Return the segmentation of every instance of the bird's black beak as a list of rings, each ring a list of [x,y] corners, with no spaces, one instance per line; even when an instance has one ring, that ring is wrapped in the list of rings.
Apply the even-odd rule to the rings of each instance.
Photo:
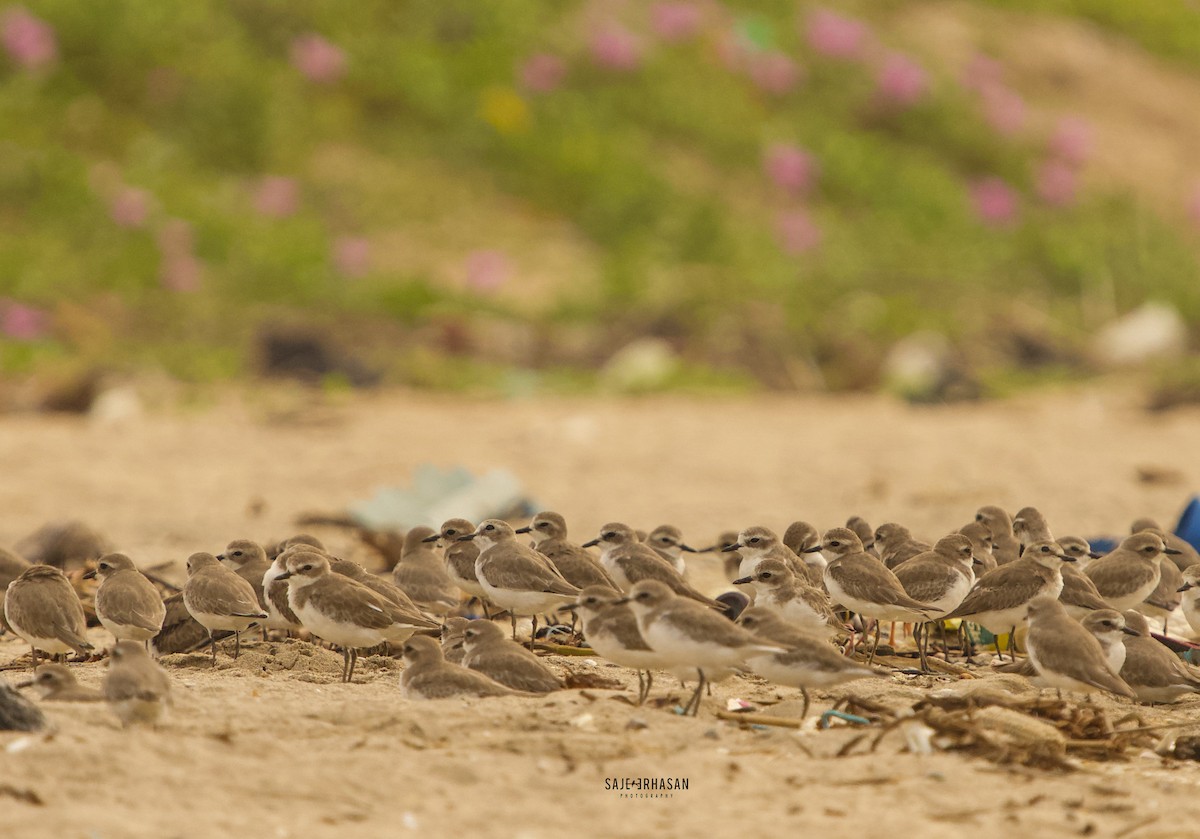
[[[743,577],[733,580],[733,584],[738,585],[750,584],[753,580],[753,578],[749,576]]]
[[[733,543],[733,544],[726,546],[721,549],[722,552],[730,552],[738,550],[741,546],[737,543]]]
[[[1103,555],[1094,551],[1089,551],[1087,555],[1089,558],[1096,559],[1100,558]]]
[[[1168,555],[1179,555],[1183,553],[1178,549],[1168,547],[1164,549],[1164,553]]]
[[[823,546],[819,544],[808,548],[803,549],[802,553],[816,553],[821,552]]]
[[[420,540],[424,543],[429,543],[436,542],[440,538],[440,534],[435,534]]]
[[[682,551],[693,553],[698,553],[700,552],[684,543],[679,543],[678,546]]]
[[[596,538],[582,544],[581,547],[587,548],[599,544],[600,539]]]
[[[33,686],[36,683],[32,680],[27,680],[15,684],[16,689],[21,689]]]
[[[1188,591],[1195,586],[1191,583],[1185,583],[1177,589],[1177,592],[1181,592]]]
[[[215,558],[219,561],[223,561],[227,558],[226,554],[222,553],[221,554],[217,554]]]
[[[1066,555],[1061,555],[1060,558],[1063,562],[1069,562],[1073,563],[1077,561],[1075,557],[1071,557]]]
[[[972,565],[984,565],[983,561],[978,558],[979,557],[972,556]]]
[[[1122,632],[1129,635],[1134,636],[1141,636],[1140,632],[1127,626],[1122,628]]]
[[[293,576],[293,573],[290,571],[285,571],[274,578],[276,581],[281,580],[285,580]]]
[[[92,569],[82,574],[82,579],[88,580],[93,579],[98,575],[98,569]]]
[[[457,537],[456,541],[469,541],[475,538],[476,534],[472,532],[471,534],[467,534]]]
[[[532,527],[528,526],[527,526],[516,529],[514,532],[518,534],[523,534],[531,532]]]
[[[625,597],[612,602],[612,605],[622,605],[626,604],[630,602],[631,598]]]
[[[574,611],[579,608],[581,604],[573,602],[571,603],[565,604],[559,607],[554,611],[558,612],[563,612]]]

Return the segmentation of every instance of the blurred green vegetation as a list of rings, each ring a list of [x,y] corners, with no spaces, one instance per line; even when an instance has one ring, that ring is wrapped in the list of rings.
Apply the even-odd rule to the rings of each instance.
[[[48,67],[28,71],[0,55],[0,297],[49,311],[53,326],[35,341],[0,340],[0,372],[25,373],[43,364],[155,364],[184,379],[222,379],[253,370],[255,332],[265,323],[307,324],[359,350],[389,378],[422,386],[469,387],[517,367],[542,367],[549,384],[593,383],[592,372],[611,350],[644,334],[679,346],[688,363],[671,384],[742,387],[755,354],[826,362],[850,336],[881,346],[911,331],[932,327],[966,344],[989,331],[1007,301],[1020,297],[1077,337],[1088,327],[1089,297],[1118,312],[1155,297],[1175,304],[1193,326],[1200,322],[1200,248],[1183,221],[1116,188],[1088,188],[1071,207],[1049,207],[1034,195],[1046,137],[995,132],[957,78],[929,66],[930,93],[906,108],[880,103],[873,64],[825,58],[813,51],[798,23],[816,4],[757,0],[727,0],[695,36],[673,44],[654,36],[638,3],[621,19],[646,50],[637,67],[626,72],[600,66],[590,45],[602,6],[558,0],[364,0],[333,4],[316,0],[110,0],[30,0],[24,7],[52,27],[59,57]],[[1164,0],[1021,0],[990,5],[1081,17],[1131,37],[1147,50],[1200,68],[1200,17],[1186,4]],[[756,32],[755,49],[780,50],[800,63],[806,76],[792,91],[771,96],[721,60],[720,44],[736,30]],[[523,250],[565,225],[580,242],[578,271],[523,289]],[[793,143],[813,154],[820,172],[807,199],[790,198],[763,175],[764,152],[773,143]],[[493,294],[452,281],[470,250],[503,247],[516,267],[506,285]],[[1020,216],[1009,226],[984,225],[972,210],[971,183],[995,175],[1019,193]],[[293,55],[297,41],[315,32],[342,53],[345,73],[326,83],[305,76]],[[790,208],[803,208],[820,230],[820,245],[798,254],[779,246],[776,219]],[[539,52],[562,57],[566,78],[545,93],[521,85],[519,67]],[[130,187],[145,191],[145,220],[117,223],[113,197]],[[286,177],[297,191],[278,211],[261,207],[264,176]],[[539,349],[509,352],[513,340],[480,338],[479,323],[506,325]],[[447,253],[450,268],[407,268],[407,246]],[[487,212],[533,219],[503,242],[496,243]],[[369,258],[347,269],[335,254],[347,237],[369,243]],[[851,9],[862,16],[903,14],[903,5],[856,3]],[[176,245],[165,241],[175,219],[185,222]],[[559,351],[576,336],[584,351]]]

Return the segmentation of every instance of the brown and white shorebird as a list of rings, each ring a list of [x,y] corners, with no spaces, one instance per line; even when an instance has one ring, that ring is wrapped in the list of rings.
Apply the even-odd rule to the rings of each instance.
[[[938,540],[932,550],[921,553],[901,563],[893,570],[904,590],[913,599],[926,604],[931,610],[930,618],[937,619],[957,608],[975,583],[973,547],[969,538],[961,534],[951,534]],[[918,640],[918,650],[923,670],[928,670],[927,654],[929,626],[927,622]]]
[[[863,544],[865,551],[869,553],[875,553],[874,537],[875,531],[863,517],[857,515],[853,515],[848,518],[844,526],[852,531],[859,537]]]
[[[655,528],[648,533],[644,543],[672,565],[683,576],[687,576],[687,568],[683,553],[697,553],[697,550],[684,542],[681,530],[673,525],[663,524]]]
[[[1119,675],[1126,656],[1125,635],[1138,635],[1136,631],[1129,628],[1123,615],[1113,609],[1099,609],[1088,613],[1080,622],[1081,626],[1093,635],[1100,644],[1110,671]],[[1028,658],[1002,664],[995,667],[996,672],[1013,674],[1023,676],[1039,687],[1050,687],[1054,686],[1040,678],[1032,661]]]
[[[738,619],[738,624],[760,639],[786,648],[787,652],[752,655],[746,659],[746,665],[756,673],[771,682],[800,689],[804,700],[801,719],[806,717],[810,704],[808,689],[826,689],[846,682],[869,677],[887,677],[886,673],[858,663],[839,653],[825,641],[791,625],[770,609],[756,606],[745,610]]]
[[[393,569],[393,583],[405,592],[412,601],[424,611],[434,615],[446,615],[458,607],[460,599],[457,586],[451,581],[445,564],[426,539],[439,534],[431,528],[420,526],[410,529],[405,535],[400,560]]]
[[[1055,542],[1038,542],[1030,545],[1021,558],[999,566],[981,576],[958,607],[942,617],[946,619],[960,618],[980,625],[997,636],[1013,631],[1025,617],[1030,603],[1039,597],[1048,596],[1056,600],[1063,589],[1062,564],[1072,561]],[[1008,646],[1012,652],[1012,635]],[[997,640],[997,653],[999,656],[999,640]]]
[[[317,553],[324,552],[302,543],[298,543],[282,551],[275,556],[263,577],[262,584],[268,617],[263,623],[264,629],[294,632],[303,628],[299,617],[292,611],[289,600],[289,586],[286,578],[279,579],[286,571],[287,560],[293,553],[310,550]]]
[[[475,525],[466,519],[454,518],[444,521],[437,533],[424,537],[423,542],[428,544],[440,541],[443,547],[443,558],[447,574],[451,583],[470,597],[478,599],[486,617],[490,616],[484,591],[477,578],[475,570],[475,562],[479,553],[479,546],[472,541],[460,541],[459,537],[475,532]]]
[[[517,534],[530,534],[535,550],[550,560],[560,575],[570,583],[581,590],[591,585],[604,585],[618,591],[616,583],[599,562],[584,548],[568,540],[567,526],[564,517],[555,512],[545,511],[537,514],[529,525],[515,530]]]
[[[814,526],[806,521],[798,520],[791,523],[787,528],[781,540],[783,544],[806,564],[816,571],[818,576],[822,576],[827,559],[821,552],[820,548],[821,536]]]
[[[1057,599],[1048,595],[1043,595],[1032,600],[1027,607],[1028,633],[1026,637],[1028,656],[1038,674],[1045,683],[1057,689],[1086,693],[1104,691],[1132,698],[1135,692],[1120,677],[1112,672],[1108,659],[1100,643],[1093,634],[1069,616]]]
[[[881,560],[865,552],[860,539],[848,528],[836,528],[826,532],[822,539],[822,552],[831,559],[825,569],[824,582],[832,601],[862,616],[876,620],[875,643],[867,663],[873,662],[880,635],[880,621],[896,621],[923,623],[937,613],[937,609],[914,599],[908,595],[893,571],[887,568]]]
[[[879,558],[888,568],[893,569],[917,555],[931,550],[933,546],[912,537],[909,529],[897,523],[887,522],[877,528],[874,535],[874,541]]]
[[[975,520],[988,526],[992,534],[993,548],[993,554],[998,565],[1002,565],[1020,558],[1021,554],[1021,544],[1014,534],[1012,528],[1012,519],[1005,510],[997,506],[985,506],[978,509],[975,516]]]
[[[986,524],[976,521],[972,521],[959,529],[959,533],[967,537],[972,542],[973,554],[978,564],[976,568],[976,578],[998,566],[993,554],[992,537],[991,531]]]
[[[288,581],[289,589],[289,605],[306,629],[315,635],[342,648],[344,657],[343,682],[351,682],[359,649],[370,648],[385,642],[398,644],[408,639],[418,630],[436,629],[439,625],[415,610],[402,608],[366,586],[346,576],[331,572],[328,556],[314,552],[301,550],[289,553],[286,571],[276,579]]]
[[[464,648],[464,631],[472,621],[465,617],[453,616],[446,619],[441,628],[440,641],[444,657],[448,661],[455,664],[461,664],[465,653]]]
[[[786,648],[759,639],[712,610],[688,598],[680,596],[659,580],[648,579],[635,583],[626,599],[638,621],[638,626],[643,638],[652,649],[672,662],[673,667],[694,670],[698,675],[698,685],[695,693],[683,711],[696,714],[710,673],[740,666],[747,657],[759,653],[786,653]]]
[[[763,526],[753,526],[744,529],[740,532],[734,548],[724,548],[728,551],[736,550],[742,557],[740,576],[744,578],[753,576],[759,563],[767,559],[773,559],[784,563],[792,572],[798,580],[808,585],[820,588],[823,584],[824,557],[822,556],[820,565],[809,565],[805,560],[780,540],[772,530]],[[812,556],[818,556],[819,546],[818,550],[810,552]]]
[[[635,530],[619,522],[610,522],[602,527],[597,538],[583,544],[584,548],[599,545],[601,550],[601,564],[622,590],[628,592],[637,583],[643,580],[657,580],[667,586],[678,595],[695,600],[713,608],[722,608],[720,604],[702,594],[683,578],[672,565],[648,547],[637,540]]]
[[[222,553],[217,555],[217,559],[228,568],[250,583],[262,608],[267,610],[267,604],[263,581],[265,576],[271,565],[271,561],[262,546],[253,541],[242,539],[230,542]]]
[[[235,661],[240,653],[240,633],[268,617],[267,612],[260,607],[255,590],[249,582],[225,566],[211,553],[198,552],[191,555],[187,561],[188,577],[183,590],[183,600],[189,614],[209,632],[213,666],[216,664],[216,638],[213,634],[220,630],[233,632],[235,637]]]
[[[588,644],[597,654],[611,662],[637,671],[639,682],[638,705],[643,704],[653,685],[653,670],[670,668],[674,662],[666,656],[653,650],[642,637],[637,619],[622,595],[604,586],[591,586],[581,591],[576,601],[562,606],[561,610],[572,610],[578,614],[582,622],[583,634]]]
[[[1143,602],[1134,607],[1149,618],[1156,618],[1162,621],[1163,633],[1167,634],[1171,615],[1182,605],[1182,595],[1179,590],[1183,583],[1183,574],[1172,561],[1160,561],[1160,576],[1159,583]]]
[[[464,696],[491,697],[516,695],[514,691],[482,674],[444,660],[441,648],[435,639],[425,636],[414,636],[403,645],[402,653],[406,666],[401,676],[402,694],[408,699],[431,700]]]
[[[1182,595],[1181,604],[1181,610],[1188,623],[1194,637],[1200,637],[1200,563],[1190,567],[1183,572],[1183,581],[1178,590]]]
[[[531,652],[507,637],[499,626],[489,621],[472,621],[464,630],[464,655],[462,664],[469,669],[483,674],[497,682],[518,691],[530,693],[546,693],[564,688],[562,680],[547,667]]]
[[[755,605],[769,610],[779,615],[785,621],[816,636],[827,637],[837,632],[841,625],[824,590],[815,588],[796,578],[790,567],[778,559],[771,558],[758,561],[752,574],[734,581],[735,584],[749,584],[755,588]]]
[[[21,574],[32,565],[21,556],[5,548],[0,546],[0,635],[8,628],[3,615],[3,599],[9,585]]]
[[[60,569],[45,565],[33,565],[20,574],[8,587],[5,597],[5,617],[10,628],[31,646],[33,668],[37,667],[39,650],[53,656],[64,655],[72,651],[86,659],[94,646],[86,639],[86,620],[79,598],[71,584]]]
[[[351,560],[335,558],[330,558],[330,569],[333,573],[348,577],[356,582],[367,587],[386,600],[405,611],[420,614],[420,608],[402,589],[391,582],[369,571],[361,565]]]
[[[1155,519],[1144,517],[1136,520],[1131,524],[1130,533],[1136,533],[1146,530],[1152,530],[1157,531],[1164,536],[1167,547],[1179,551],[1179,553],[1167,555],[1182,572],[1194,564],[1200,564],[1200,553],[1191,543],[1174,533],[1159,526]]]
[[[136,723],[155,724],[160,720],[171,702],[171,682],[165,670],[151,658],[144,645],[136,641],[124,640],[117,642],[111,652],[103,689],[105,698],[125,727]]]
[[[740,535],[735,531],[722,531],[717,537],[714,544],[702,552],[718,552],[722,565],[722,571],[726,580],[730,582],[741,577],[740,568],[742,557],[736,546]]]
[[[15,685],[19,688],[32,687],[39,692],[43,701],[85,702],[101,701],[105,698],[102,693],[94,689],[79,684],[71,670],[64,665],[52,663],[38,665],[30,680]]]
[[[1073,567],[1080,572],[1094,559],[1098,558],[1102,555],[1092,550],[1089,542],[1081,537],[1073,536],[1064,536],[1056,541],[1067,555],[1077,560]]]
[[[1114,551],[1091,562],[1084,571],[1094,584],[1102,597],[1115,609],[1122,611],[1135,607],[1146,599],[1157,587],[1161,577],[1160,562],[1164,554],[1173,549],[1167,549],[1163,539],[1155,533],[1145,531],[1126,537]]]
[[[474,533],[458,537],[463,540],[475,540],[481,550],[476,562],[476,574],[488,600],[511,612],[512,638],[516,641],[516,621],[518,616],[530,616],[532,620],[530,647],[535,643],[537,632],[537,615],[549,612],[578,596],[580,590],[565,580],[544,557],[528,546],[520,543],[512,526],[500,519],[489,519],[480,523]]]
[[[1012,531],[1023,549],[1034,542],[1047,541],[1054,541],[1054,537],[1045,518],[1039,510],[1031,506],[1027,506],[1018,511],[1012,520]]]
[[[1121,676],[1133,690],[1139,702],[1150,704],[1175,702],[1187,695],[1200,692],[1200,671],[1188,666],[1173,652],[1151,636],[1149,627],[1143,615],[1133,609],[1125,612],[1125,619],[1131,629],[1137,631],[1137,636],[1125,639],[1125,659],[1119,672]]]
[[[100,582],[95,594],[95,612],[100,622],[118,641],[125,640],[147,642],[161,631],[166,614],[166,608],[157,588],[137,569],[131,558],[124,554],[114,553],[101,556],[95,570],[83,576],[97,576]]]
[[[326,545],[319,538],[310,534],[302,533],[291,536],[277,543],[268,553],[268,557],[273,560],[281,553],[291,547],[314,548],[321,553],[327,553]]]

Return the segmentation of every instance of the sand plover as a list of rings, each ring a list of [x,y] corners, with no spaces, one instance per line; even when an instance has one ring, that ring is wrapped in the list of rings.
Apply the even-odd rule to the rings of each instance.
[[[1022,550],[1033,542],[1054,541],[1054,537],[1042,513],[1034,507],[1028,506],[1019,510],[1012,520],[1012,531],[1014,536],[1020,544]]]
[[[1183,596],[1181,602],[1182,612],[1190,627],[1194,637],[1200,636],[1200,563],[1190,567],[1183,572],[1183,584],[1177,589]]]
[[[407,594],[411,601],[423,610],[434,615],[445,615],[457,608],[459,604],[459,591],[450,578],[445,564],[425,539],[439,534],[431,528],[421,526],[410,529],[405,535],[400,559],[393,570],[393,583]]]
[[[848,518],[844,526],[854,532],[860,539],[864,547],[864,551],[871,553],[875,553],[874,535],[875,531],[865,519],[861,516],[853,515]]]
[[[957,531],[971,540],[973,550],[973,554],[978,563],[976,570],[976,578],[998,566],[993,553],[993,547],[991,530],[983,522],[971,521]]]
[[[94,646],[86,639],[86,621],[82,606],[72,585],[59,569],[45,565],[33,565],[20,574],[8,587],[5,597],[5,614],[8,626],[31,646],[33,668],[37,667],[39,650],[55,657],[73,651],[83,658],[87,658]]]
[[[881,525],[875,530],[874,541],[877,548],[879,559],[889,568],[894,570],[897,566],[917,555],[932,550],[931,545],[913,538],[908,528],[892,521]]]
[[[1027,619],[1029,626],[1026,642],[1029,658],[1038,674],[1048,685],[1057,689],[1086,693],[1101,690],[1132,698],[1135,694],[1122,679],[1111,671],[1108,659],[1100,643],[1092,633],[1070,617],[1060,603],[1053,596],[1043,595],[1033,599],[1027,606]]]
[[[1139,518],[1132,523],[1130,530],[1131,534],[1147,530],[1154,530],[1164,537],[1167,547],[1175,550],[1180,553],[1166,554],[1182,572],[1192,565],[1200,563],[1200,553],[1191,543],[1174,533],[1159,526],[1156,521],[1150,518]]]
[[[537,552],[518,541],[514,530],[508,523],[498,519],[489,519],[480,523],[474,533],[460,536],[460,540],[476,540],[481,550],[476,562],[476,574],[488,600],[509,611],[511,616],[513,640],[516,640],[516,620],[518,615],[532,617],[531,649],[536,640],[538,614],[553,611],[556,607],[577,597],[579,589],[568,582]]]
[[[617,585],[599,562],[584,548],[568,540],[565,519],[558,513],[546,511],[537,514],[528,526],[516,529],[517,534],[529,534],[533,541],[535,550],[550,560],[560,575],[570,583],[581,590],[591,585],[605,585],[617,590]]]
[[[95,575],[101,579],[95,595],[95,611],[100,622],[118,640],[131,640],[147,642],[161,631],[166,614],[166,608],[157,589],[136,567],[126,554],[114,553],[102,556],[98,561],[97,568],[84,576]]]
[[[231,541],[222,553],[217,555],[217,559],[228,568],[250,583],[262,608],[267,609],[266,597],[263,580],[271,565],[271,561],[262,546],[253,541],[244,539]]]
[[[401,676],[402,693],[406,698],[430,700],[463,696],[490,697],[515,695],[514,691],[480,673],[445,661],[438,642],[426,636],[414,636],[403,645],[402,653],[406,666]]]
[[[826,532],[822,538],[822,552],[831,559],[824,571],[825,586],[833,602],[862,616],[876,620],[875,643],[868,661],[873,661],[880,634],[880,621],[900,621],[923,624],[938,610],[909,596],[893,571],[887,568],[880,559],[864,551],[861,540],[848,528],[836,528]]]
[[[826,637],[837,632],[841,625],[825,592],[798,580],[790,568],[778,559],[770,558],[759,561],[755,566],[752,574],[734,581],[735,584],[749,584],[755,588],[755,605],[766,608],[776,613],[786,621],[815,635]]]
[[[158,722],[171,702],[171,682],[164,669],[150,657],[143,644],[136,641],[123,640],[116,643],[111,652],[107,673],[104,682],[104,696],[125,727],[135,723],[153,724]]]
[[[343,682],[351,682],[359,649],[375,647],[384,642],[398,643],[405,641],[418,630],[435,629],[439,625],[415,610],[401,607],[347,576],[333,573],[327,557],[314,551],[290,552],[286,570],[276,580],[286,580],[289,586],[289,604],[306,629],[322,639],[342,647],[344,659]]]
[[[809,688],[824,689],[865,677],[886,677],[887,674],[856,662],[839,653],[825,641],[791,625],[770,609],[757,606],[748,609],[739,617],[738,624],[764,641],[785,647],[787,652],[752,655],[746,659],[746,664],[756,673],[771,682],[800,689],[804,700],[801,718],[806,717],[810,705]]]
[[[647,579],[634,584],[626,599],[637,618],[642,637],[651,648],[673,662],[674,667],[696,670],[699,684],[694,695],[685,708],[685,712],[697,713],[709,672],[739,667],[750,654],[787,652],[782,646],[762,641],[710,609],[687,598],[679,596],[666,585],[658,580]]]
[[[1118,548],[1106,555],[1091,562],[1084,571],[1095,585],[1100,594],[1111,606],[1119,611],[1124,611],[1140,604],[1156,589],[1161,578],[1160,560],[1168,550],[1162,538],[1153,532],[1141,532],[1125,538]]]
[[[52,663],[38,665],[30,680],[17,684],[18,688],[32,687],[39,692],[43,701],[87,702],[104,700],[104,696],[98,691],[79,684],[71,670],[63,665]]]
[[[452,518],[443,523],[438,532],[424,538],[423,542],[427,544],[440,541],[443,546],[443,558],[448,576],[452,584],[470,597],[478,599],[486,617],[490,616],[483,588],[478,581],[475,570],[475,562],[479,553],[479,546],[472,541],[460,541],[458,537],[474,532],[475,526],[466,519]]]
[[[824,566],[824,557],[819,554],[819,550],[809,552],[806,556],[820,557],[819,564],[815,561],[811,564],[782,542],[771,529],[761,526],[752,526],[741,531],[734,546],[722,549],[731,552],[735,550],[743,556],[739,571],[741,577],[752,577],[760,562],[768,558],[777,560],[785,564],[800,582],[819,588],[823,585],[822,577]]]
[[[401,588],[371,572],[356,562],[351,560],[330,558],[330,569],[333,573],[348,577],[373,591],[384,599],[406,611],[419,614],[421,609]]]
[[[698,553],[695,549],[685,543],[680,529],[672,525],[664,524],[657,527],[648,533],[644,542],[653,550],[670,563],[680,575],[686,577],[687,569],[683,553]]]
[[[823,572],[824,567],[827,563],[827,558],[821,553],[820,546],[821,536],[814,526],[807,521],[797,520],[788,525],[781,540],[783,544],[804,562],[811,566],[816,566],[819,571]]]
[[[1056,541],[1067,555],[1076,560],[1073,567],[1080,572],[1089,564],[1091,560],[1098,558],[1102,555],[1092,550],[1089,542],[1081,537],[1073,536],[1064,536]]]
[[[9,585],[26,570],[32,565],[18,554],[0,546],[0,633],[7,628],[3,613],[3,599]]]
[[[250,583],[223,565],[212,554],[199,552],[191,555],[187,561],[188,578],[183,589],[183,599],[188,611],[209,633],[213,666],[216,664],[216,639],[213,634],[217,630],[232,631],[235,638],[235,661],[240,653],[240,633],[256,623],[267,619],[268,615],[259,605],[256,593]]]
[[[1200,692],[1200,671],[1187,666],[1178,656],[1150,635],[1150,629],[1143,616],[1138,611],[1130,610],[1125,613],[1125,620],[1138,636],[1125,639],[1125,658],[1119,674],[1133,690],[1139,702],[1148,704],[1161,703],[1172,703],[1187,695]]]
[[[289,586],[286,578],[279,579],[286,571],[286,564],[289,557],[300,550],[308,550],[313,547],[296,545],[277,554],[264,574],[262,582],[268,617],[263,623],[265,629],[293,632],[302,628],[301,621],[292,610],[289,601]]]
[[[497,682],[518,691],[530,693],[546,693],[564,688],[563,682],[531,652],[505,636],[501,628],[489,621],[472,621],[464,630],[464,655],[462,665],[471,670],[482,673]]]
[[[719,552],[724,577],[730,582],[741,577],[740,568],[742,556],[737,547],[739,536],[737,531],[723,531],[718,535],[714,544],[701,552]]]
[[[1040,542],[1031,544],[1020,559],[1001,565],[981,576],[958,607],[942,617],[948,619],[961,618],[980,625],[997,636],[1013,631],[1026,616],[1030,602],[1044,595],[1056,600],[1063,588],[1062,563],[1072,561],[1055,542]],[[1009,649],[1011,654],[1013,641],[1010,634]],[[999,655],[999,639],[996,651]]]
[[[692,599],[714,608],[721,608],[721,604],[705,596],[688,583],[675,569],[672,565],[648,547],[637,540],[635,530],[621,523],[612,522],[603,526],[597,538],[583,544],[584,548],[599,545],[601,550],[601,563],[621,589],[627,592],[639,581],[651,579],[661,582],[678,595]]]
[[[1081,626],[1093,635],[1100,644],[1110,671],[1115,674],[1119,674],[1126,656],[1124,636],[1138,634],[1135,630],[1128,628],[1124,616],[1112,609],[1099,609],[1088,613],[1080,622]],[[1028,679],[1038,687],[1053,687],[1040,676],[1029,657],[1015,661],[1002,664],[995,667],[996,672],[1020,675]]]
[[[1015,536],[1012,529],[1012,519],[1006,511],[997,506],[985,506],[978,509],[975,516],[975,520],[988,526],[992,534],[993,546],[993,554],[999,566],[1020,558],[1021,554],[1021,543]]]
[[[950,612],[960,604],[975,583],[973,547],[969,538],[961,534],[952,534],[939,539],[932,550],[917,555],[898,565],[894,571],[904,590],[913,599],[926,604],[931,610],[930,617],[936,619]],[[929,638],[929,624],[925,623],[918,639],[918,650],[923,670],[928,670],[927,653]]]
[[[464,617],[453,616],[446,619],[441,628],[440,640],[444,658],[450,663],[461,664],[465,653],[464,648],[464,631],[472,621]]]
[[[637,618],[624,600],[624,596],[603,586],[590,586],[582,591],[576,601],[559,607],[577,612],[582,620],[583,634],[589,646],[600,656],[614,663],[637,671],[639,682],[638,705],[642,704],[648,696],[653,684],[652,670],[670,668],[673,662],[666,656],[653,650],[642,637]]]

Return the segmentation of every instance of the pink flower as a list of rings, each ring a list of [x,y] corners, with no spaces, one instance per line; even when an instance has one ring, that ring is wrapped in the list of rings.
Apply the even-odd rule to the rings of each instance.
[[[701,9],[695,3],[685,2],[658,2],[651,7],[651,27],[662,40],[670,42],[684,41],[695,36],[699,29],[702,19]]]
[[[473,290],[481,292],[491,292],[504,285],[512,275],[512,266],[507,256],[500,250],[478,250],[468,254],[465,263],[466,285]]]
[[[885,101],[904,107],[910,106],[924,97],[928,91],[929,85],[928,77],[924,69],[909,57],[898,53],[893,53],[886,58],[877,76],[877,91]]]
[[[48,65],[56,60],[58,53],[56,38],[51,26],[20,6],[7,9],[0,18],[0,42],[13,61],[24,69],[36,70]]]
[[[1035,190],[1040,199],[1047,204],[1058,207],[1067,206],[1074,203],[1078,186],[1076,171],[1068,164],[1060,160],[1051,159],[1042,163],[1038,168],[1035,180]]]
[[[964,69],[962,83],[967,89],[979,92],[991,87],[1001,85],[1003,76],[1003,66],[995,59],[985,55],[976,53]]]
[[[1018,200],[1016,192],[1002,179],[990,176],[971,185],[970,192],[975,211],[983,222],[994,227],[1006,227],[1015,222],[1018,211]]]
[[[371,265],[371,254],[369,241],[363,237],[343,236],[337,238],[334,243],[333,258],[335,267],[341,275],[351,278],[358,278],[369,272]]]
[[[1018,132],[1024,125],[1026,114],[1026,106],[1022,97],[1010,89],[1001,85],[992,85],[981,90],[985,121],[1000,134],[1010,136]]]
[[[49,318],[45,311],[8,299],[0,298],[0,335],[16,341],[34,341],[44,336],[47,331]]]
[[[109,211],[110,217],[118,226],[129,229],[139,229],[144,226],[149,213],[150,203],[150,195],[144,190],[133,187],[121,187],[109,201]]]
[[[1059,120],[1049,141],[1049,148],[1052,154],[1063,162],[1077,166],[1082,165],[1092,155],[1092,127],[1086,120],[1076,117],[1065,117]]]
[[[749,58],[747,70],[751,81],[761,90],[769,94],[779,96],[787,93],[794,88],[801,75],[799,68],[791,58],[780,52],[753,53]]]
[[[566,74],[566,64],[560,57],[551,54],[541,53],[529,57],[519,68],[520,83],[526,89],[535,93],[548,93],[558,88]]]
[[[794,195],[807,193],[811,188],[818,172],[816,162],[811,154],[794,145],[786,144],[775,144],[768,149],[764,159],[764,170],[771,181],[777,186]]]
[[[299,200],[299,187],[295,180],[280,176],[268,176],[261,179],[256,190],[253,201],[256,211],[265,216],[283,218],[293,215],[298,210]]]
[[[613,23],[607,25],[593,34],[590,44],[593,59],[598,66],[608,70],[629,71],[637,68],[641,63],[643,56],[643,45],[635,35],[621,25]]]
[[[812,250],[821,243],[822,234],[806,210],[798,209],[779,214],[776,221],[776,232],[781,248],[790,255],[799,255]]]
[[[295,38],[292,42],[290,52],[292,65],[310,81],[323,84],[336,82],[344,75],[346,68],[346,57],[341,49],[320,35],[310,33]]]
[[[869,29],[863,21],[849,17],[822,7],[808,16],[807,39],[810,46],[817,52],[829,57],[845,59],[856,59],[862,55],[867,44]]]

